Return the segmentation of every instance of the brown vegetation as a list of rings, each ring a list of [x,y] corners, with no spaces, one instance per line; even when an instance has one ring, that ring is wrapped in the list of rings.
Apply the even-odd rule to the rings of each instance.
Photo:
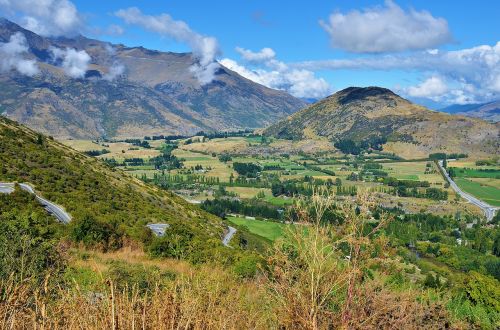
[[[140,290],[134,285],[129,286],[107,279],[100,292],[87,292],[74,283],[58,284],[48,275],[42,285],[33,288],[28,282],[16,283],[12,279],[0,282],[0,328],[7,329],[38,328],[43,329],[265,329],[273,328],[288,329],[330,329],[334,328],[365,329],[389,329],[452,328],[449,316],[441,303],[434,302],[419,289],[409,289],[403,292],[393,289],[382,278],[394,271],[394,260],[386,239],[376,233],[389,219],[385,215],[377,226],[368,227],[370,201],[367,196],[360,196],[354,205],[336,206],[332,194],[319,192],[307,204],[303,201],[296,205],[301,222],[310,222],[310,226],[296,226],[288,232],[285,238],[277,241],[270,252],[268,261],[255,278],[243,280],[228,270],[215,265],[204,265],[180,274],[166,284],[159,284],[149,290]],[[326,213],[340,215],[336,224],[323,223]]]

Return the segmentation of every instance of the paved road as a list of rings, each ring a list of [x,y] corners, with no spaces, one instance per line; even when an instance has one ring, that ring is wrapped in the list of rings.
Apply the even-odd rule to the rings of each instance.
[[[237,231],[234,227],[228,226],[228,232],[224,237],[222,241],[222,242],[224,245],[229,247],[229,243],[230,241]]]
[[[38,195],[32,187],[28,184],[24,183],[19,183],[20,188],[32,194],[34,194],[38,202],[43,205],[46,210],[57,218],[61,223],[68,224],[73,218],[60,206],[49,201]],[[164,236],[166,229],[170,227],[170,225],[165,223],[157,223],[155,224],[148,224],[147,227],[151,229],[155,235],[160,236]],[[225,246],[229,246],[229,242],[237,231],[234,227],[228,226],[228,232],[223,238],[222,242]],[[15,183],[6,183],[0,182],[0,193],[5,193],[9,194],[14,191]]]
[[[20,188],[30,193],[35,195],[35,197],[40,204],[43,205],[46,210],[57,218],[61,222],[65,224],[69,223],[73,219],[62,207],[47,200],[37,194],[31,186],[25,183],[19,183]],[[0,182],[0,193],[6,193],[11,194],[14,190],[14,183],[4,183]]]
[[[449,183],[452,188],[462,197],[472,204],[477,206],[482,209],[485,215],[488,222],[492,220],[496,212],[500,208],[494,207],[483,201],[461,190],[459,186],[454,182],[448,174],[446,170],[443,166],[443,162],[441,159],[438,164]]]
[[[150,224],[146,225],[155,235],[160,237],[163,236],[164,236],[166,229],[170,227],[170,225],[165,223],[153,223],[155,224]]]

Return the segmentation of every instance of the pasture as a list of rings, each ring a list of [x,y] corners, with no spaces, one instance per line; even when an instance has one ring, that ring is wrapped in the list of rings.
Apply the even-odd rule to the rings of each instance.
[[[246,219],[242,217],[228,217],[227,220],[233,224],[241,227],[245,227],[249,232],[267,239],[270,241],[273,241],[282,236],[285,229],[288,225],[276,222],[260,220],[254,220]]]

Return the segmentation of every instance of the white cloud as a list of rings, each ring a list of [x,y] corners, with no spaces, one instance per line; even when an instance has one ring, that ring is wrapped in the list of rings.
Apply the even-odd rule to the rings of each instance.
[[[25,75],[32,76],[40,72],[36,64],[36,61],[28,59],[23,58],[23,54],[28,52],[28,45],[25,36],[21,32],[17,32],[10,37],[9,42],[5,43],[0,43],[0,67],[2,71],[8,71],[14,69],[20,73]]]
[[[244,60],[252,62],[262,62],[274,59],[276,54],[273,49],[267,47],[262,49],[258,52],[253,52],[249,50],[244,49],[240,47],[236,47],[236,50],[241,56]]]
[[[243,59],[257,66],[254,68],[250,69],[242,65],[231,59],[225,59],[221,60],[221,64],[248,79],[271,88],[284,90],[297,97],[312,98],[322,98],[331,93],[332,89],[330,85],[322,78],[316,78],[313,72],[308,70],[291,68],[285,63],[275,59],[275,52],[269,48],[265,48],[258,52],[254,52],[238,47],[236,50],[241,54]]]
[[[413,9],[405,11],[391,0],[386,0],[385,5],[366,9],[362,11],[354,10],[345,14],[339,12],[331,14],[327,22],[320,21],[321,25],[331,37],[332,46],[356,53],[376,53],[423,49],[434,47],[451,41],[452,37],[446,20],[442,18],[436,18],[426,11],[417,11]]]
[[[71,1],[65,0],[0,0],[0,10],[5,13],[8,17],[17,21],[25,28],[38,34],[45,36],[50,36],[73,35],[77,33],[82,24],[82,20],[75,6]]]
[[[190,69],[202,85],[210,82],[213,80],[215,72],[219,67],[215,59],[219,52],[218,44],[215,38],[201,35],[192,30],[185,22],[181,21],[175,20],[168,14],[163,14],[155,16],[143,14],[138,8],[132,7],[133,8],[123,9],[116,12],[115,15],[123,19],[128,24],[134,24],[159,34],[187,44],[192,49],[194,57],[197,59],[198,63],[195,63]]]
[[[453,86],[450,90],[450,96],[454,95],[457,102],[473,102],[468,100],[474,100],[478,102],[488,101],[500,97],[500,41],[493,46],[485,45],[460,50],[432,52],[425,51],[413,53],[409,55],[387,55],[355,58],[351,59],[339,59],[320,61],[310,61],[288,64],[292,67],[314,71],[325,70],[356,69],[361,70],[402,70],[423,72],[432,75],[440,76]],[[453,102],[453,98],[449,98],[449,102]]]
[[[108,71],[103,77],[103,79],[110,81],[112,81],[114,80],[123,74],[125,70],[125,66],[122,64],[118,62],[116,62],[110,67],[109,67]]]
[[[54,61],[62,60],[61,65],[67,75],[73,78],[83,78],[90,64],[91,58],[85,50],[78,51],[78,50],[70,48],[62,49],[54,47],[50,47],[50,51],[52,54]]]
[[[442,78],[438,76],[432,76],[427,79],[418,85],[407,88],[406,92],[408,96],[415,97],[419,97],[428,98],[437,101],[448,91],[448,86]]]

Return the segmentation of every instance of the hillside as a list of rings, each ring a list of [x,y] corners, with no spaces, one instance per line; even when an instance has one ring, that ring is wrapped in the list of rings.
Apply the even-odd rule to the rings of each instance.
[[[45,134],[59,138],[142,137],[146,135],[175,134],[193,134],[201,130],[207,131],[265,127],[303,107],[306,103],[282,91],[273,90],[253,82],[222,66],[218,69],[212,82],[201,86],[189,69],[195,62],[191,54],[153,51],[140,47],[127,47],[89,39],[82,36],[72,38],[44,38],[4,19],[0,19],[0,42],[8,42],[11,36],[18,32],[25,36],[29,49],[26,58],[36,60],[41,72],[31,77],[12,71],[0,73],[0,113]],[[90,64],[84,78],[71,78],[64,74],[61,64],[54,60],[51,48],[84,50],[91,56]],[[106,76],[114,65],[123,66],[124,73],[111,80]]]
[[[414,104],[400,97],[387,89],[376,87],[359,88],[355,87],[350,87],[332,95],[294,114],[265,130],[263,134],[290,139],[326,139],[333,142],[344,140],[351,140],[359,144],[383,144],[383,151],[393,152],[405,158],[425,157],[430,153],[440,152],[453,153],[466,153],[470,155],[490,155],[499,153],[499,125],[492,124],[481,120],[435,112]]]
[[[479,118],[489,121],[494,122],[500,122],[500,101],[493,101],[493,102],[478,104],[454,105],[449,106],[440,110],[440,111],[453,114],[457,114],[470,117]]]
[[[211,248],[224,248],[221,243],[224,227],[220,219],[205,212],[171,193],[148,185],[118,170],[112,170],[99,161],[79,153],[61,144],[34,132],[7,119],[0,118],[0,182],[30,182],[39,194],[53,202],[64,207],[73,217],[72,225],[90,217],[96,224],[103,223],[118,236],[119,241],[128,239],[151,242],[145,225],[149,223],[167,223],[171,225],[168,232],[183,240],[182,252],[183,256],[189,258],[190,254],[201,251],[208,254]]]

